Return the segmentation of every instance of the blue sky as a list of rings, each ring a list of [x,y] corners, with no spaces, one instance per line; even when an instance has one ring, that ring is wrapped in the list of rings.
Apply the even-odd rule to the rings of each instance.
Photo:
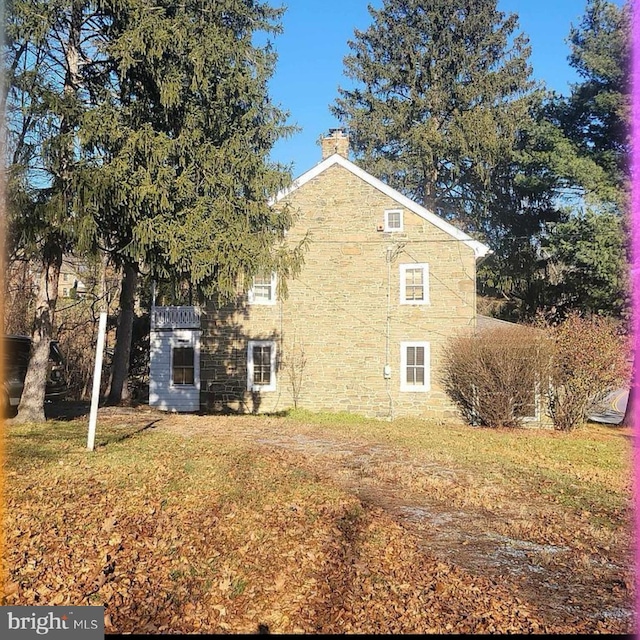
[[[298,125],[301,130],[289,138],[277,142],[271,154],[273,160],[292,166],[294,178],[320,162],[320,148],[317,143],[318,138],[340,124],[330,115],[329,106],[336,100],[338,85],[345,85],[347,80],[343,75],[343,59],[349,52],[347,41],[353,38],[355,28],[366,29],[372,21],[366,6],[370,3],[378,9],[382,4],[381,0],[283,0],[287,7],[283,20],[284,34],[275,37],[274,44],[279,56],[276,71],[270,83],[270,92],[273,100],[290,113],[289,123]],[[546,87],[567,95],[571,84],[579,79],[566,60],[570,50],[566,41],[571,25],[578,25],[584,12],[587,0],[498,0],[498,8],[507,13],[516,13],[520,19],[520,29],[529,37],[532,50],[531,61],[534,79],[545,81]]]

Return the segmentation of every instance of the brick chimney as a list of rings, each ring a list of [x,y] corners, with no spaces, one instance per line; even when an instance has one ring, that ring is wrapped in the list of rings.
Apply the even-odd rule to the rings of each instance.
[[[344,129],[340,128],[334,128],[329,130],[329,135],[321,140],[322,154],[322,158],[323,160],[336,153],[348,159],[349,149],[349,139]]]

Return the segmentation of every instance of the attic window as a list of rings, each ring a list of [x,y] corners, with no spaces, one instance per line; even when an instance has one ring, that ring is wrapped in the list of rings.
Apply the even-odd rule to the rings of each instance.
[[[395,209],[393,210],[385,210],[384,215],[384,232],[399,232],[403,231],[403,211],[399,209]]]

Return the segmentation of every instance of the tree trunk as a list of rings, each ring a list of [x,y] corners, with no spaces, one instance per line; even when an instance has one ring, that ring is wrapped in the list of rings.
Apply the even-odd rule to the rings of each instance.
[[[58,284],[62,259],[62,252],[59,246],[54,246],[44,255],[48,256],[43,262],[36,301],[36,310],[32,335],[31,355],[24,383],[24,388],[14,422],[41,422],[45,421],[44,405],[48,368],[50,345],[53,335],[55,307],[57,302]]]
[[[124,268],[120,298],[120,312],[116,335],[116,339],[107,404],[112,405],[117,405],[129,399],[128,378],[134,315],[135,293],[136,295],[138,273],[137,264],[127,263]]]

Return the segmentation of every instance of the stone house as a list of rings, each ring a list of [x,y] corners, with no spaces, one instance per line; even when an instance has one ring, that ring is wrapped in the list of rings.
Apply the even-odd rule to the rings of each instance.
[[[490,249],[348,161],[348,137],[340,130],[333,130],[322,142],[322,161],[297,179],[287,191],[278,195],[273,206],[289,203],[298,217],[287,235],[294,243],[309,233],[310,243],[301,274],[289,282],[287,299],[277,297],[277,275],[268,273],[255,280],[247,296],[239,296],[238,303],[218,309],[212,302],[203,307],[153,307],[151,325],[150,405],[166,410],[201,411],[275,412],[296,406],[312,410],[346,411],[374,417],[420,416],[445,419],[456,412],[438,380],[444,342],[458,330],[476,327],[476,264]]]
[[[58,296],[62,298],[77,297],[84,297],[87,293],[87,288],[82,279],[82,273],[85,268],[81,261],[66,254],[63,258],[60,270],[60,275],[58,285]]]

